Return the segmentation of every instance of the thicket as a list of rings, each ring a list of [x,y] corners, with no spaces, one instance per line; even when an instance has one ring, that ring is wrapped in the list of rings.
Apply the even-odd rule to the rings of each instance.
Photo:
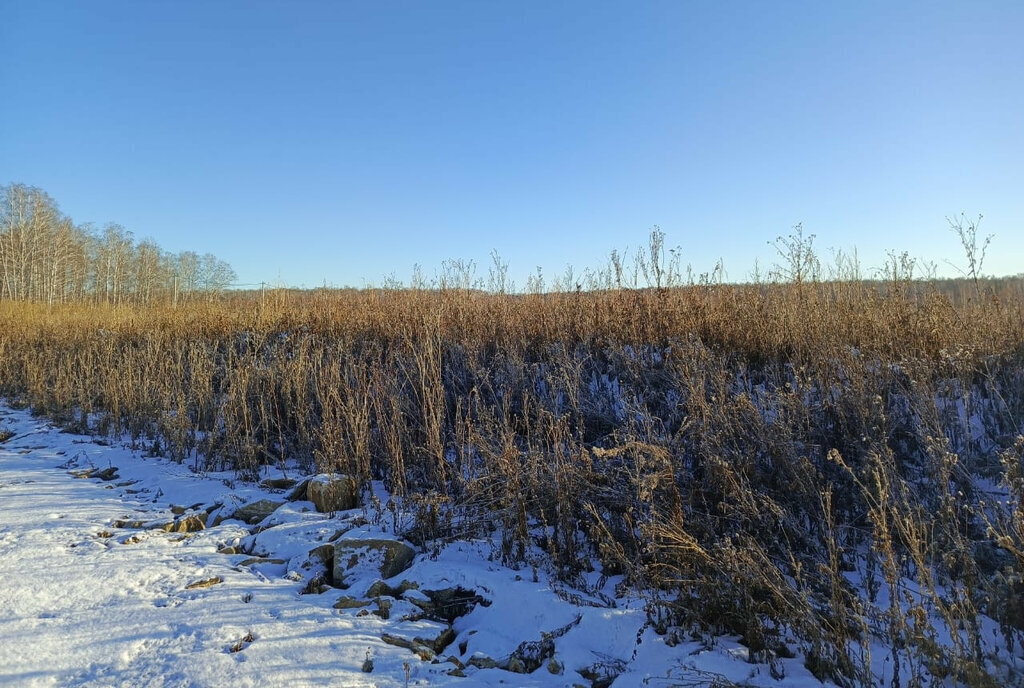
[[[472,290],[470,280],[452,280],[427,288],[234,294],[180,308],[0,302],[0,391],[79,429],[130,436],[141,447],[191,463],[199,470],[232,469],[254,479],[268,463],[290,470],[341,472],[365,481],[381,479],[396,497],[406,536],[428,546],[452,538],[494,535],[499,556],[512,565],[545,565],[584,593],[594,569],[647,596],[649,623],[669,641],[741,635],[753,658],[780,672],[778,659],[799,648],[813,673],[842,685],[874,685],[883,678],[893,685],[995,685],[1020,678],[1024,621],[1024,286],[1020,280],[981,280],[978,259],[965,280],[943,285],[915,278],[913,261],[896,255],[878,280],[863,280],[854,270],[824,282],[809,238],[799,232],[776,242],[782,261],[770,282],[732,287],[709,277],[688,281],[666,256],[656,231],[650,252],[637,261],[651,288],[620,287],[621,261],[613,255],[605,289],[519,294]],[[592,586],[587,604],[610,603]]]

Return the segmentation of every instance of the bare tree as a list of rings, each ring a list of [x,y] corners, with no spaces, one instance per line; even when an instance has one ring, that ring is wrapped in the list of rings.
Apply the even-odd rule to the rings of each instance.
[[[78,226],[61,213],[54,199],[38,188],[14,183],[0,187],[0,299],[41,301],[50,304],[87,299],[112,305],[127,303],[146,304],[168,296],[180,289],[189,294],[202,291],[217,293],[229,287],[237,278],[230,265],[210,254],[199,257],[195,252],[187,251],[175,256],[166,253],[151,239],[136,244],[132,233],[118,224],[107,224],[99,234],[88,225]]]

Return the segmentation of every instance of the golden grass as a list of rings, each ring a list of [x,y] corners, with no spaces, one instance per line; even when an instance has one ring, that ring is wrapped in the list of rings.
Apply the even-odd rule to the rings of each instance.
[[[533,563],[537,548],[569,579],[595,564],[609,575],[620,572],[651,595],[651,622],[660,632],[730,632],[742,635],[756,658],[771,664],[786,651],[783,629],[797,636],[815,673],[845,684],[867,684],[868,627],[879,628],[920,676],[944,674],[982,686],[993,674],[972,619],[993,611],[985,600],[1011,598],[1024,572],[1019,476],[1009,459],[1024,419],[1024,296],[1020,281],[932,284],[894,278],[887,282],[824,282],[736,286],[709,284],[657,289],[511,295],[456,289],[236,293],[183,306],[118,307],[0,302],[0,392],[79,428],[120,434],[202,469],[229,468],[254,478],[265,464],[347,473],[361,482],[377,478],[418,507],[407,535],[420,541],[499,530],[502,556],[511,562]],[[878,608],[841,575],[852,567],[899,599],[911,578],[926,594],[907,620],[902,607]],[[977,479],[1008,480],[1004,508],[983,507]],[[1020,642],[1024,619],[999,615],[1007,643]],[[937,626],[966,629],[949,648],[935,644]]]

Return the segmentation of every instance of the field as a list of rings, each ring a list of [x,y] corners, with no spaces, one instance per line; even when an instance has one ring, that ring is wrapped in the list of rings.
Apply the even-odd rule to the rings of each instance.
[[[226,471],[255,482],[270,469],[295,477],[318,472],[352,477],[367,509],[381,485],[387,509],[408,514],[398,535],[429,553],[455,542],[491,539],[505,566],[539,569],[583,594],[597,593],[594,575],[646,600],[646,625],[670,644],[737,636],[753,662],[773,669],[794,654],[815,677],[842,685],[1002,685],[1021,678],[1024,620],[1024,286],[1020,279],[921,280],[903,255],[870,281],[851,270],[822,279],[808,243],[799,235],[777,245],[784,260],[772,280],[731,286],[707,275],[686,281],[662,262],[652,234],[652,261],[639,263],[651,286],[625,285],[614,255],[602,288],[512,294],[457,280],[384,289],[234,292],[146,305],[0,303],[0,393],[77,431],[120,438],[155,456],[166,456],[199,472]]]

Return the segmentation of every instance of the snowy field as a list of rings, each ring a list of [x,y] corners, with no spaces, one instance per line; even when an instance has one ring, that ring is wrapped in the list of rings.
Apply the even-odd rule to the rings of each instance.
[[[63,432],[24,411],[0,405],[0,433],[12,435],[0,445],[0,682],[4,686],[580,686],[603,685],[616,674],[615,687],[728,684],[818,686],[799,658],[781,661],[785,677],[773,680],[766,666],[747,663],[745,648],[727,637],[708,646],[686,641],[672,647],[646,626],[642,599],[615,597],[615,580],[590,580],[586,590],[570,590],[553,583],[543,570],[513,570],[494,562],[495,544],[488,542],[456,543],[426,552],[419,548],[411,565],[368,596],[379,575],[370,556],[346,574],[347,589],[317,585],[314,549],[341,534],[345,541],[394,537],[394,515],[361,509],[319,514],[311,501],[287,501],[259,523],[246,523],[230,516],[239,506],[265,499],[283,501],[285,492],[238,481],[234,474],[195,474],[183,465]],[[434,590],[473,593],[451,624],[423,613]],[[179,528],[191,515],[207,518],[208,529]],[[334,608],[341,598],[349,598],[350,608]]]

